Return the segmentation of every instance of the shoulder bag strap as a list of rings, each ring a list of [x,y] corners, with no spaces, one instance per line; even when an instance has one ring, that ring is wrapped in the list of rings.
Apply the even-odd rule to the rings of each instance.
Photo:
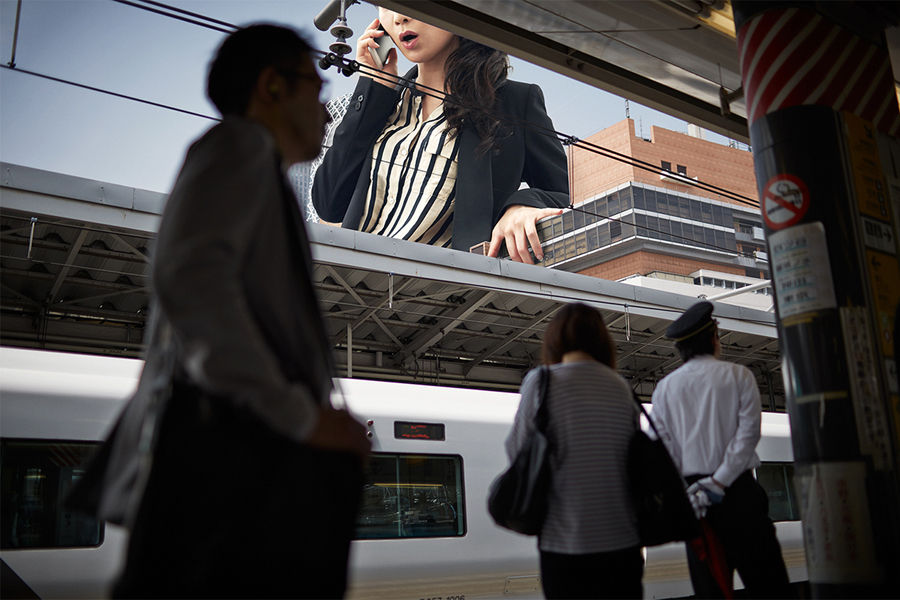
[[[660,440],[662,447],[674,465],[674,460],[672,460],[671,455],[656,427],[653,420],[634,391],[632,391],[632,396],[634,401],[638,406],[641,412],[645,417],[656,435],[657,439]],[[681,470],[676,469],[685,487],[687,487],[687,483],[680,471]]]
[[[538,386],[539,390],[538,405],[538,409],[535,418],[536,427],[540,432],[545,433],[547,428],[548,418],[547,400],[549,387],[550,374],[548,366],[544,365],[539,368],[539,379]]]

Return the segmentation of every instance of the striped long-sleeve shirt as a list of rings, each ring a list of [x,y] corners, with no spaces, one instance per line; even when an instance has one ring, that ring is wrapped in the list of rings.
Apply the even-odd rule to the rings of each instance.
[[[583,554],[618,550],[639,545],[636,518],[629,495],[626,465],[628,443],[638,427],[637,410],[627,383],[613,370],[598,361],[552,364],[547,398],[549,414],[548,436],[554,448],[551,460],[553,477],[547,516],[539,540],[540,550],[566,554]],[[506,447],[510,461],[533,430],[539,392],[537,370],[532,370],[524,379],[521,388],[522,399]]]
[[[449,248],[452,240],[454,199],[456,188],[458,136],[450,136],[442,105],[427,116],[422,113],[422,96],[406,90],[374,146],[370,187],[368,191],[360,227],[362,231]]]

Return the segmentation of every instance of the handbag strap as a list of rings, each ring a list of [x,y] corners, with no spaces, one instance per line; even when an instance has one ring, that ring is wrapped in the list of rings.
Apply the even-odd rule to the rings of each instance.
[[[674,461],[671,457],[671,454],[665,444],[649,413],[645,408],[635,392],[632,390],[632,397],[634,401],[638,406],[640,410],[647,420],[654,432],[656,436],[662,443],[662,447],[674,465]],[[685,488],[689,487],[688,486],[687,482],[679,469],[675,468]]]
[[[662,439],[650,415],[646,410],[643,405],[643,404],[639,399],[636,393],[632,390],[632,397],[634,401],[637,405],[645,417],[656,435],[657,439]]]
[[[549,387],[550,374],[549,369],[546,365],[542,365],[539,369],[538,377],[539,375],[538,387],[539,391],[538,402],[538,409],[535,416],[535,424],[538,431],[545,433],[547,428],[548,418],[547,400]]]

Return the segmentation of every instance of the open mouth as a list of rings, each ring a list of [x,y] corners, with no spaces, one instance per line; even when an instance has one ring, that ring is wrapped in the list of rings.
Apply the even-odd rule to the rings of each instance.
[[[404,32],[400,37],[400,41],[404,44],[408,44],[412,42],[418,38],[418,35],[413,32]]]

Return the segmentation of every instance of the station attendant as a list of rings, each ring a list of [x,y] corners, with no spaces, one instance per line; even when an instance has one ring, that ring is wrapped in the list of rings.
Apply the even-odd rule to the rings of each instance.
[[[755,376],[744,366],[721,360],[721,346],[712,303],[704,301],[693,305],[668,327],[665,336],[673,340],[684,364],[660,381],[652,396],[652,417],[676,464],[690,485],[688,492],[698,517],[705,516],[722,543],[731,572],[736,568],[751,598],[786,598],[791,596],[788,578],[773,524],[768,515],[768,496],[754,476],[753,469],[761,464],[755,450],[761,436],[761,403]],[[704,598],[722,597],[722,593],[706,566],[686,543],[691,577],[696,597]]]
[[[507,54],[382,7],[377,18],[358,40],[356,60],[365,66],[328,152],[316,173],[311,195],[315,209],[325,221],[340,222],[346,228],[465,251],[489,240],[488,255],[497,256],[504,241],[511,259],[532,264],[530,249],[538,260],[544,258],[535,223],[542,218],[560,213],[569,203],[567,159],[546,112],[540,86],[507,80],[508,60]],[[376,65],[370,51],[383,36],[389,36],[414,66],[403,79],[415,85],[398,85],[397,48],[392,48],[384,65]]]

